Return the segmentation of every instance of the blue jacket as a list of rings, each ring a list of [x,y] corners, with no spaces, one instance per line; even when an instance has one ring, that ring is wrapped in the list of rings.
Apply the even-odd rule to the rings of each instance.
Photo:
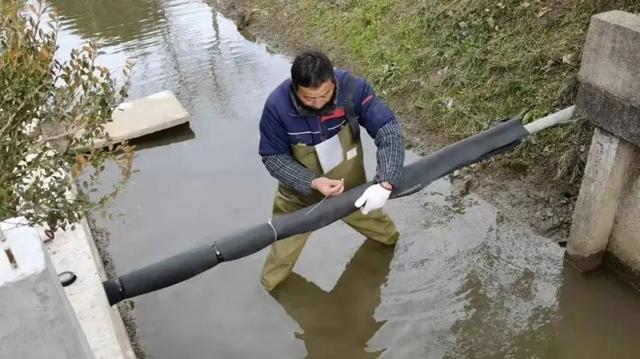
[[[336,92],[333,111],[325,115],[319,116],[306,111],[297,104],[291,93],[292,83],[289,79],[280,84],[268,97],[265,104],[260,122],[260,132],[259,155],[264,156],[278,154],[291,153],[291,145],[301,143],[308,145],[315,145],[337,134],[346,124],[346,92],[348,77],[348,71],[336,69],[335,73],[336,81]],[[355,112],[359,117],[359,122],[367,131],[370,136],[374,139],[377,132],[382,126],[395,119],[393,112],[379,99],[375,95],[372,89],[364,79],[351,75],[355,80],[354,94],[353,99]]]

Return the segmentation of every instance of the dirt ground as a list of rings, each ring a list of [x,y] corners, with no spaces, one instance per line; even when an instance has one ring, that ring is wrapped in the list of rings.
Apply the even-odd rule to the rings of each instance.
[[[501,155],[482,163],[457,171],[451,177],[455,187],[460,195],[473,192],[494,205],[507,216],[531,227],[539,234],[549,238],[561,244],[565,244],[569,234],[572,214],[578,190],[578,185],[568,187],[553,179],[555,175],[542,163],[537,163],[524,170],[511,167],[508,156]],[[297,50],[305,48],[306,45],[298,32],[287,27],[285,23],[256,15],[261,10],[247,8],[242,1],[211,0],[214,6],[234,21],[243,34],[249,38],[266,44],[273,51],[290,55],[295,54]],[[410,107],[400,99],[386,99],[403,125],[405,132],[407,147],[418,154],[423,155],[449,144],[452,140],[419,127],[411,113],[400,109]],[[340,64],[340,54],[332,54],[336,63]],[[332,53],[332,48],[328,45],[325,51]]]

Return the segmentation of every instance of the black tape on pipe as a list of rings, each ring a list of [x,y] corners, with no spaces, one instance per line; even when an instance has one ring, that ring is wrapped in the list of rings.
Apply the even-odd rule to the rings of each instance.
[[[112,305],[124,299],[153,291],[181,282],[217,265],[222,260],[227,261],[245,257],[266,247],[276,240],[318,229],[346,216],[356,210],[354,202],[371,183],[367,183],[352,189],[337,197],[329,198],[320,206],[309,212],[311,208],[305,208],[289,214],[276,217],[268,224],[262,224],[236,234],[222,238],[209,245],[199,247],[119,277],[117,280],[111,280],[103,283],[107,295]],[[519,120],[511,120],[479,134],[445,147],[405,167],[399,186],[392,194],[392,198],[402,197],[417,192],[435,180],[455,170],[511,149],[529,134]]]

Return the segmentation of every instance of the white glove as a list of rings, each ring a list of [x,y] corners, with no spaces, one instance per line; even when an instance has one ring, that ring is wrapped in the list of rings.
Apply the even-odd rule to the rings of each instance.
[[[355,205],[356,207],[361,208],[362,214],[367,215],[371,211],[382,208],[388,199],[392,191],[386,189],[379,184],[374,184],[367,188],[361,196],[356,200]]]

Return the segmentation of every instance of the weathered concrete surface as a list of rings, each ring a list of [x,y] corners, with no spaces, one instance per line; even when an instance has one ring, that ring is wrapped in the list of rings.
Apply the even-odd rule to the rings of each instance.
[[[607,249],[626,266],[640,270],[639,227],[640,201],[635,199],[636,192],[632,173],[639,159],[637,147],[640,143],[640,16],[620,11],[610,11],[592,17],[584,47],[579,77],[581,84],[576,102],[577,112],[598,127],[594,133],[584,177],[574,215],[567,251],[567,259],[580,270],[590,270],[601,264],[604,253]]]
[[[606,130],[636,145],[640,145],[640,106],[635,106],[625,102],[614,96],[587,83],[582,83],[579,88],[576,103],[578,114],[584,117],[597,126]]]
[[[635,105],[640,105],[640,81],[636,81],[640,76],[640,65],[638,61],[640,57],[640,16],[621,11],[610,11],[592,16],[583,51],[583,55],[579,75],[580,82],[586,82]]]
[[[578,113],[583,115],[596,125],[607,130],[612,133],[640,146],[640,80],[640,16],[620,11],[610,11],[592,17],[583,51],[581,66],[578,77],[581,83],[581,87],[577,102],[578,108]]]
[[[623,188],[627,181],[629,170],[636,159],[635,146],[603,130],[596,128],[591,145],[587,164],[579,196],[576,205],[567,250],[568,257],[580,270],[591,270],[600,264],[601,257],[605,250],[614,225],[614,219],[618,210],[619,201],[623,192]]]
[[[619,259],[623,267],[627,267],[625,271],[632,273],[626,273],[626,279],[640,287],[640,170],[638,166],[640,159],[640,151],[637,151],[634,163],[636,167],[632,176],[627,186],[615,219],[615,223],[607,250],[609,252]]]
[[[143,136],[179,125],[188,122],[190,116],[171,91],[164,91],[146,97],[123,103],[117,107],[112,116],[113,121],[106,124],[105,129],[109,136],[109,140],[97,141],[94,147],[103,147],[109,144],[121,142],[130,139]]]
[[[18,265],[16,269],[11,266],[3,250],[0,256],[0,358],[33,358],[94,358],[80,325],[58,279],[57,275],[42,246],[41,238],[35,229],[20,225],[20,219],[12,219],[0,225],[14,254]]]
[[[123,358],[136,358],[117,307],[109,306],[101,282],[107,278],[90,231],[85,220],[72,229],[56,231],[55,239],[46,244],[52,262],[58,272],[71,271],[77,275],[77,280],[71,285],[64,288],[87,339],[90,347],[96,358],[114,359]]]

